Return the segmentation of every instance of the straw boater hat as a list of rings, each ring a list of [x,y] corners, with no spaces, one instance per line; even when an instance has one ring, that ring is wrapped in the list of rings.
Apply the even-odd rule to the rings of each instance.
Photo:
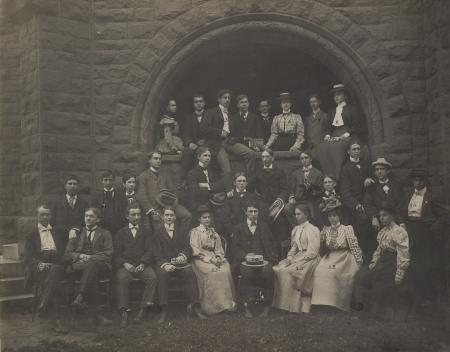
[[[376,165],[380,165],[384,166],[388,168],[392,168],[392,164],[388,162],[385,158],[377,158],[377,160],[373,162],[372,163],[372,167],[375,167]]]
[[[283,200],[279,198],[272,203],[269,209],[269,222],[272,223],[276,220],[283,209],[284,209],[285,205]]]
[[[167,189],[161,189],[155,197],[156,202],[163,207],[176,207],[178,204],[178,198],[176,194]]]
[[[277,100],[290,100],[294,99],[294,96],[287,92],[283,92],[285,93],[280,93],[279,97],[277,97]]]
[[[219,193],[215,193],[209,200],[209,201],[212,205],[219,206],[223,206],[227,197],[226,193],[225,192],[221,192]]]
[[[341,91],[345,91],[345,87],[344,84],[341,83],[333,85],[332,90],[331,88],[330,93],[333,93]]]

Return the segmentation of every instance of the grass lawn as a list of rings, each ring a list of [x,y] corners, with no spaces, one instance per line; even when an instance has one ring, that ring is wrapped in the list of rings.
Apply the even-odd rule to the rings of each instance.
[[[106,352],[176,351],[241,352],[249,351],[262,352],[303,351],[311,352],[320,351],[381,351],[386,352],[409,351],[423,352],[428,351],[439,352],[450,351],[450,317],[448,313],[440,312],[407,322],[393,322],[363,318],[354,315],[338,313],[314,312],[308,315],[273,312],[268,318],[248,319],[237,313],[220,315],[206,320],[191,319],[180,313],[171,312],[170,321],[159,325],[154,321],[155,315],[150,313],[146,321],[139,325],[130,324],[126,329],[120,329],[117,323],[108,327],[98,327],[87,323],[84,319],[77,320],[71,332],[67,335],[57,335],[50,330],[47,321],[38,320],[32,324],[29,313],[5,313],[2,317],[2,351],[65,352],[85,351]]]

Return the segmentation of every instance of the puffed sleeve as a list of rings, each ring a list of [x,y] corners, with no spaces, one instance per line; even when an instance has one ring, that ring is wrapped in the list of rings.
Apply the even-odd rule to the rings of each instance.
[[[277,116],[275,116],[272,122],[271,129],[271,134],[268,141],[266,145],[270,148],[275,142],[277,140],[279,133],[279,127],[278,122],[280,118],[278,114]]]
[[[321,238],[319,229],[316,227],[311,225],[308,229],[307,235],[308,241],[307,249],[305,253],[304,257],[308,259],[313,259],[317,257],[319,253],[320,247],[320,238]]]
[[[406,230],[398,226],[395,230],[394,238],[393,238],[396,245],[397,255],[397,268],[395,278],[396,281],[401,281],[403,278],[406,270],[409,266],[410,261],[409,248],[409,239]]]
[[[220,258],[222,261],[225,257],[225,255],[224,250],[222,245],[222,241],[220,237],[216,232],[215,235],[215,245],[214,252],[215,256]]]
[[[192,229],[190,232],[190,245],[192,249],[192,256],[197,259],[201,260],[204,262],[209,263],[212,257],[212,253],[202,248],[202,234],[201,232],[196,230],[197,229]]]
[[[362,264],[363,263],[362,252],[359,246],[359,244],[354,232],[353,228],[350,224],[349,226],[346,226],[346,237],[349,248],[355,259],[358,264]]]
[[[300,115],[296,115],[298,116],[296,126],[296,140],[292,148],[299,150],[304,142],[304,125],[302,119]]]

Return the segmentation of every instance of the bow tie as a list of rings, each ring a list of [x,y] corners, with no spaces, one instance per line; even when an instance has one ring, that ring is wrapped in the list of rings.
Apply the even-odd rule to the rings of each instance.
[[[139,228],[139,226],[137,225],[135,226],[131,226],[130,229],[133,229],[138,230]]]
[[[169,224],[165,224],[166,229],[169,231],[173,231],[174,229],[174,224],[168,225]]]
[[[252,226],[257,226],[257,225],[256,221],[252,221],[250,225],[250,226],[254,227]]]
[[[39,224],[38,228],[40,232],[48,232],[46,231],[50,232],[52,229],[51,225],[49,225],[46,227],[42,226],[44,225]]]

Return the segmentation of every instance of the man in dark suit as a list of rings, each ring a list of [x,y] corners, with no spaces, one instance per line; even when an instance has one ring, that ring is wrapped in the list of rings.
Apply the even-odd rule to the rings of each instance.
[[[184,287],[184,291],[187,296],[189,302],[188,311],[194,311],[199,317],[201,314],[198,305],[198,290],[195,276],[189,263],[192,253],[189,241],[188,232],[183,230],[176,222],[176,216],[173,208],[165,208],[162,213],[163,219],[163,223],[154,230],[154,239],[157,250],[157,263],[158,291],[159,303],[162,309],[161,315],[158,322],[164,322],[167,316],[168,292],[169,278],[174,275],[181,281]]]
[[[221,212],[225,221],[225,237],[229,237],[232,233],[234,226],[244,221],[246,217],[246,204],[250,202],[254,202],[258,204],[259,213],[258,217],[264,221],[268,218],[268,206],[261,197],[253,192],[247,190],[248,181],[246,175],[241,172],[234,174],[233,184],[235,188],[228,194],[224,205],[221,209]]]
[[[101,177],[102,189],[95,192],[92,201],[92,207],[101,209],[102,213],[99,226],[109,231],[110,233],[115,234],[118,230],[124,226],[126,222],[124,210],[124,205],[127,201],[124,192],[115,188],[114,185],[114,174],[111,170],[107,170],[102,173]]]
[[[250,191],[254,191],[261,196],[265,203],[269,205],[274,205],[275,202],[280,202],[282,207],[287,203],[290,191],[285,172],[274,164],[274,152],[270,149],[265,149],[261,154],[262,163],[258,165],[254,176],[250,179],[248,187]],[[280,242],[285,239],[290,235],[290,227],[283,212],[279,214],[275,221],[269,225],[273,233],[277,233],[277,238]],[[274,219],[266,219],[271,221]]]
[[[321,109],[321,100],[319,96],[314,94],[315,95],[311,95],[309,101],[311,109],[311,114],[307,116],[304,121],[305,131],[305,147],[307,150],[311,150],[319,144],[323,142],[329,127],[329,119],[328,114]]]
[[[270,104],[268,100],[261,100],[259,103],[258,107],[259,115],[259,119],[262,130],[263,139],[263,143],[266,144],[270,137],[271,133],[271,129],[273,118],[274,117],[270,115],[270,111],[271,107]]]
[[[246,169],[249,174],[253,174],[256,163],[256,155],[255,151],[240,143],[234,141],[232,137],[232,131],[235,131],[233,124],[234,122],[230,115],[228,110],[231,98],[231,92],[228,90],[220,90],[218,94],[218,99],[219,105],[206,111],[201,128],[201,132],[206,140],[206,144],[217,156],[217,161],[222,172],[226,187],[228,192],[232,189],[231,168],[227,152],[242,158],[246,165]]]
[[[161,204],[158,203],[157,198],[161,190],[175,191],[175,187],[169,175],[161,172],[162,158],[162,154],[158,152],[151,152],[149,156],[149,161],[150,165],[149,169],[141,173],[138,178],[139,187],[138,188],[137,199],[145,214],[149,216],[152,224],[152,226],[159,226],[162,220],[162,216],[160,213],[162,210]],[[192,217],[190,212],[182,205],[176,201],[173,205],[177,216],[184,231],[189,231]]]
[[[67,193],[63,196],[60,196],[56,202],[52,205],[52,223],[56,235],[60,236],[61,244],[64,249],[69,239],[69,232],[72,232],[71,237],[76,236],[76,231],[80,231],[84,224],[84,210],[88,207],[88,203],[79,196],[79,185],[80,181],[76,175],[70,175],[65,178],[64,186]]]
[[[339,192],[341,196],[341,200],[349,217],[349,221],[354,228],[357,236],[359,244],[367,260],[370,256],[370,245],[373,241],[371,227],[363,204],[364,190],[375,182],[371,177],[371,169],[369,163],[365,160],[360,158],[361,147],[358,141],[353,141],[349,143],[348,151],[349,159],[344,165],[341,172]]]
[[[35,282],[38,284],[40,293],[39,296],[39,302],[37,302],[37,313],[42,316],[49,312],[53,321],[55,331],[61,333],[66,332],[59,319],[58,314],[58,310],[60,303],[60,297],[57,293],[58,282],[64,277],[64,267],[62,257],[64,252],[61,239],[57,237],[50,223],[51,213],[50,209],[45,205],[40,205],[37,210],[37,227],[25,238],[25,250],[24,261],[26,266],[24,284],[27,289],[31,288]]]
[[[316,224],[319,217],[319,211],[320,197],[322,188],[323,178],[322,172],[312,165],[312,154],[307,151],[300,152],[300,159],[301,167],[293,172],[290,179],[290,191],[289,202],[285,208],[285,212],[292,226],[296,226],[297,222],[294,213],[296,204],[303,204],[307,205],[310,211],[312,223]]]
[[[439,290],[438,286],[440,273],[445,268],[445,262],[443,250],[448,235],[449,217],[449,213],[443,201],[433,193],[428,182],[428,174],[426,169],[415,169],[411,171],[411,176],[413,183],[413,189],[405,194],[399,205],[400,223],[407,230],[410,240],[410,248],[411,264],[410,268],[414,282],[418,287],[420,291],[422,300],[427,303],[438,298]]]
[[[379,220],[379,213],[380,207],[383,202],[387,202],[392,205],[397,209],[403,196],[403,192],[401,187],[391,175],[391,171],[392,165],[384,158],[378,158],[376,161],[372,162],[372,166],[374,173],[374,179],[375,183],[371,184],[365,191],[363,199],[363,206],[369,219],[372,223],[372,226],[377,233],[381,227]]]
[[[219,179],[210,166],[211,153],[208,147],[200,147],[196,150],[197,154],[198,164],[193,169],[189,171],[187,179],[188,183],[188,188],[190,195],[190,203],[191,209],[196,209],[201,205],[207,203],[214,193],[222,192],[224,189],[223,180]]]
[[[233,231],[231,249],[231,262],[233,273],[241,275],[241,297],[244,302],[245,313],[248,318],[252,316],[249,306],[250,301],[253,296],[254,287],[265,288],[265,292],[262,296],[267,297],[266,302],[270,304],[270,300],[273,295],[273,275],[272,266],[278,263],[278,259],[274,241],[271,231],[267,224],[262,221],[258,221],[259,204],[255,202],[250,202],[246,204],[246,220],[234,227]],[[260,255],[267,261],[266,265],[259,267],[252,267],[245,263],[246,257],[249,253]],[[261,315],[267,315],[269,307],[268,304]]]
[[[87,208],[84,217],[86,227],[82,229],[76,238],[70,239],[67,245],[64,258],[74,279],[78,278],[80,282],[78,293],[72,305],[79,308],[83,306],[88,302],[94,301],[96,314],[98,308],[97,295],[99,279],[108,276],[111,270],[111,263],[113,252],[113,243],[111,235],[109,231],[101,228],[97,225],[100,221],[101,211],[96,208]],[[97,314],[97,318],[101,324],[108,324],[112,322]]]
[[[194,164],[195,154],[198,147],[205,145],[205,140],[202,136],[200,128],[205,112],[205,100],[204,96],[200,94],[193,95],[194,112],[187,117],[184,126],[183,136],[185,148],[182,153],[181,160],[181,167],[182,177],[185,177]]]
[[[121,327],[126,327],[128,320],[128,313],[130,309],[129,302],[129,287],[133,278],[138,277],[143,283],[144,289],[140,305],[140,309],[133,321],[138,323],[142,320],[145,310],[154,306],[154,295],[156,288],[157,280],[156,275],[152,267],[156,262],[156,255],[154,245],[149,231],[145,229],[141,221],[141,210],[137,204],[130,204],[126,210],[127,218],[130,223],[116,233],[114,244],[115,258],[115,262],[117,270],[117,301],[119,310],[121,313]]]

